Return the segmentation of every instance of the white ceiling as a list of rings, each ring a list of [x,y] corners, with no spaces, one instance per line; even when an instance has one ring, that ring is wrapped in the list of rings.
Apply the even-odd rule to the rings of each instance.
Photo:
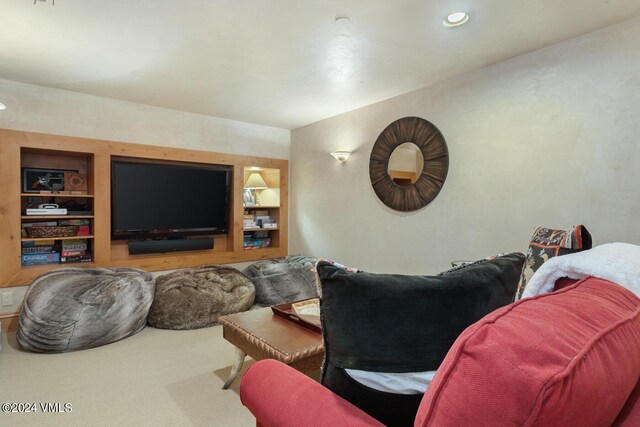
[[[33,0],[0,0],[0,78],[203,114],[292,129],[425,86],[463,73],[640,15],[640,0],[127,0],[55,0],[33,4]],[[448,12],[466,10],[471,18],[466,25],[452,29],[442,28],[441,21]],[[335,21],[335,16],[348,16],[351,22]]]

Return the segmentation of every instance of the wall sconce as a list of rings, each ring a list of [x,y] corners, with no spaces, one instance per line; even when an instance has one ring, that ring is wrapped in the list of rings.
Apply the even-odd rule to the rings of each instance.
[[[5,110],[6,108],[6,106],[2,103],[0,101],[0,110]]]
[[[245,183],[244,188],[250,190],[255,206],[260,206],[256,190],[263,190],[268,188],[267,184],[259,173],[251,173]]]
[[[335,159],[342,163],[346,161],[352,153],[349,151],[336,151],[330,153]]]

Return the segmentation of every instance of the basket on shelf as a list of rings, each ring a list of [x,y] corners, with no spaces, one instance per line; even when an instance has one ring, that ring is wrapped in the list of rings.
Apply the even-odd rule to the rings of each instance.
[[[67,226],[40,226],[26,227],[25,230],[27,237],[32,238],[48,238],[69,237],[76,236],[80,227],[76,225],[69,225]]]

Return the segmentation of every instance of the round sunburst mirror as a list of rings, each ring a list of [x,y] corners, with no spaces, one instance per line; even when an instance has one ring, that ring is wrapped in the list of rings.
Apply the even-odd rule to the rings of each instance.
[[[447,145],[440,131],[429,121],[416,117],[405,117],[392,123],[384,129],[377,139],[373,147],[370,159],[369,168],[371,182],[376,195],[386,206],[399,211],[412,211],[420,209],[429,204],[438,194],[444,184],[448,171],[449,160]]]

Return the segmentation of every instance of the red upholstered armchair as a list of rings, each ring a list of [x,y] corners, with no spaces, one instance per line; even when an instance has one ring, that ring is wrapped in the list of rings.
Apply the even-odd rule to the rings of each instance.
[[[414,426],[640,426],[640,299],[626,288],[602,279],[587,277],[572,285],[552,293],[522,300],[493,312],[465,330],[450,350],[423,398]],[[379,422],[315,381],[285,365],[272,360],[256,362],[246,373],[241,384],[241,399],[262,426],[382,426]]]

